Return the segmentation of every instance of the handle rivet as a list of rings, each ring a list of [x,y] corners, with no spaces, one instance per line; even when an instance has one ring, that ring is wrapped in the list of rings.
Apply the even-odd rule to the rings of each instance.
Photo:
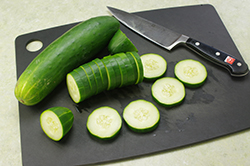
[[[198,46],[201,44],[198,42],[196,42],[195,45]]]
[[[241,67],[239,66],[242,66],[242,64],[243,63],[239,62],[238,61],[237,66]]]
[[[216,52],[216,54],[215,52],[216,56],[220,56],[220,52]]]

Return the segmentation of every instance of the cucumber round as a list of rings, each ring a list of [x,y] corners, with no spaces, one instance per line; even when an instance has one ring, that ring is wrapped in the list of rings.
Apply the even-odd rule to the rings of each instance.
[[[46,110],[42,112],[42,113],[40,116],[40,124],[42,129],[47,136],[51,139],[55,141],[59,141],[60,140],[69,132],[73,125],[74,117],[73,113],[68,108],[62,107],[53,107],[51,108]]]
[[[127,83],[128,76],[126,67],[121,57],[120,58],[120,54],[123,54],[125,53],[119,53],[119,54],[115,54],[114,57],[114,58],[118,64],[120,70],[121,76],[121,83],[119,87],[125,86],[123,85],[126,83]]]
[[[111,39],[117,31],[120,25],[118,21],[114,18],[110,16],[99,16],[85,21],[75,26],[49,45],[32,61],[19,78],[16,84],[15,89],[15,95],[18,100],[25,105],[34,105],[38,103],[46,97],[56,87],[63,81],[68,73],[77,67],[86,62],[92,59],[101,51],[105,48]]]
[[[137,79],[136,72],[137,72],[133,66],[134,64],[130,62],[130,58],[129,60],[125,53],[121,53],[123,54],[119,54],[119,56],[122,60],[123,64],[124,62],[125,68],[126,70],[128,75],[127,77],[127,81],[125,82],[123,82],[123,86],[131,85],[134,84],[136,79]]]
[[[138,73],[138,69],[135,61],[133,57],[130,53],[126,53],[125,56],[126,54],[127,59],[131,65],[133,70],[133,74],[130,75],[130,77],[131,77],[133,81],[132,84],[135,84],[137,81],[139,76]]]
[[[186,60],[179,61],[175,66],[174,71],[175,75],[180,81],[184,83],[184,85],[191,88],[195,88],[200,86],[203,85],[207,77],[207,72],[206,68],[201,62],[191,59],[184,59]]]
[[[115,75],[116,72],[113,67],[111,62],[110,62],[109,58],[103,57],[105,58],[101,59],[106,69],[108,78],[108,86],[107,90],[111,90],[115,88],[118,80],[117,80]],[[118,70],[120,69],[115,69]]]
[[[148,132],[153,130],[158,126],[160,119],[160,115],[159,111],[155,105],[150,102],[145,100],[140,99],[131,102],[126,106],[123,112],[123,118],[128,125],[133,131],[140,132]]]
[[[143,65],[140,57],[137,52],[127,52],[127,54],[130,54],[134,59],[137,69],[138,77],[135,84],[137,84],[143,81],[144,76]]]
[[[117,111],[113,108],[107,106],[103,106],[94,110],[88,117],[86,125],[88,130],[90,134],[98,138],[103,139],[110,139],[116,136],[119,132],[122,126],[122,121],[121,117]]]
[[[161,56],[157,54],[149,53],[141,56],[141,60],[143,65],[144,75],[144,79],[150,81],[156,80],[164,75],[167,69],[167,63],[165,59]]]
[[[93,61],[97,66],[101,77],[102,83],[102,89],[105,90],[108,88],[108,77],[106,68],[103,63],[99,58],[94,59]]]
[[[110,53],[111,54],[115,54],[123,52],[127,52],[136,51],[136,52],[138,51],[136,47],[134,45],[123,32],[119,29],[115,34],[111,40],[110,41],[108,45],[108,50]]]
[[[185,96],[185,88],[182,82],[181,83],[178,79],[170,77],[164,77],[155,81],[151,88],[152,95],[155,100],[156,101],[160,104],[164,106],[174,106],[181,103],[184,100]]]

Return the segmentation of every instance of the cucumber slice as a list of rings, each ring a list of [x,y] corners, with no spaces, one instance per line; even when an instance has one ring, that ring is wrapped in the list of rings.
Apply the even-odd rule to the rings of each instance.
[[[152,81],[157,79],[163,76],[165,73],[167,69],[167,63],[165,59],[161,56],[157,54],[149,53],[141,56],[141,60],[143,65],[144,75],[145,80]]]
[[[40,124],[42,129],[47,136],[51,139],[55,141],[59,141],[60,140],[69,132],[73,125],[74,117],[73,113],[68,108],[62,107],[53,107],[51,108],[46,110],[42,112],[42,113],[40,116]]]
[[[121,54],[125,54],[123,53],[118,53],[120,54],[115,54],[114,57],[114,59],[117,63],[119,67],[121,75],[121,83],[119,87],[123,87],[121,86],[125,85],[123,84],[127,82],[127,78],[128,76],[127,72],[126,67],[122,59],[119,55]]]
[[[119,29],[115,34],[111,40],[110,41],[108,45],[108,50],[110,53],[111,54],[121,53],[122,52],[135,51],[137,52],[138,51],[136,47],[134,45],[120,29]]]
[[[89,78],[87,74],[84,69],[80,65],[80,67],[67,74],[66,79],[66,80],[68,91],[72,99],[75,103],[78,103],[91,96],[92,96],[93,93],[91,87]]]
[[[116,74],[112,77],[115,77],[116,82],[114,83],[114,87],[112,89],[119,87],[121,84],[121,74],[120,70],[119,65],[116,61],[114,56],[109,56],[105,57],[107,58],[110,64],[111,64],[114,71],[114,74]]]
[[[125,121],[132,130],[138,132],[148,132],[153,130],[158,126],[160,119],[160,114],[156,106],[150,102],[145,100],[140,99],[131,102],[126,106],[123,113],[123,117]]]
[[[152,95],[155,100],[160,104],[164,106],[174,106],[181,103],[185,97],[185,88],[182,82],[181,83],[178,79],[170,77],[164,77],[155,81],[151,88]]]
[[[87,62],[86,64],[82,65],[83,66],[79,66],[86,72],[87,77],[89,81],[90,89],[91,87],[91,92],[90,96],[92,96],[96,94],[97,94],[97,84],[96,82],[94,72],[93,74],[92,70],[88,64]]]
[[[98,138],[103,139],[110,139],[114,137],[118,134],[120,130],[122,125],[122,121],[121,117],[117,111],[117,110],[107,106],[103,106],[94,110],[88,117],[86,125],[88,130],[90,133],[92,135]]]
[[[75,103],[79,103],[81,99],[80,90],[81,92],[80,88],[83,88],[83,92],[84,91],[84,87],[79,83],[82,81],[78,81],[74,79],[79,79],[79,77],[75,75],[79,74],[74,71],[70,72],[72,73],[67,74],[66,79],[66,81],[69,93],[72,99]]]
[[[126,55],[127,59],[131,65],[133,70],[132,74],[133,73],[134,74],[129,75],[131,76],[133,81],[132,84],[135,84],[137,82],[139,75],[138,76],[138,71],[135,60],[134,59],[132,55],[128,53],[124,54]]]
[[[101,77],[103,89],[106,90],[108,87],[108,78],[106,69],[103,63],[100,59],[97,58],[92,61],[95,62],[98,67]]]
[[[135,83],[137,77],[133,65],[127,57],[125,53],[121,53],[123,54],[119,54],[119,56],[122,60],[124,64],[128,75],[127,77],[127,81],[125,82],[123,82],[123,86],[131,85]]]
[[[200,86],[203,85],[207,77],[207,72],[206,68],[203,64],[198,61],[190,59],[184,59],[186,60],[179,61],[175,66],[174,71],[175,75],[180,81],[184,83],[184,85],[188,87],[195,88]]]
[[[92,71],[94,75],[95,80],[97,87],[96,94],[97,94],[105,90],[107,88],[103,86],[102,81],[101,74],[99,69],[95,62],[92,61],[88,63],[88,64]]]
[[[138,76],[137,80],[135,84],[137,84],[143,81],[144,76],[143,65],[140,57],[138,53],[136,52],[128,52],[127,54],[133,55],[132,56],[134,59],[135,60],[138,74]]]

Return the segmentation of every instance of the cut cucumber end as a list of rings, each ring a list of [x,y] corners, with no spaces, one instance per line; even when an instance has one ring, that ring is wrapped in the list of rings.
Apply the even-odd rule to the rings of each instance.
[[[181,83],[178,79],[170,77],[165,77],[158,79],[152,86],[151,90],[153,98],[160,104],[164,106],[174,106],[179,104],[184,100],[185,96],[185,88],[182,82]]]
[[[123,114],[123,118],[130,128],[132,130],[136,132],[140,132],[140,133],[144,132],[148,132],[153,130],[158,126],[160,119],[160,114],[156,106],[154,105],[150,102],[145,100],[140,99],[130,102],[125,108]]]
[[[51,108],[46,110],[42,112],[42,113],[40,116],[40,124],[42,129],[47,136],[51,139],[55,141],[58,141],[62,139],[68,132],[72,127],[74,119],[74,116],[72,112],[68,108],[62,107],[53,107]]]
[[[200,86],[203,85],[207,77],[207,71],[204,65],[198,61],[191,59],[186,59],[177,63],[175,66],[174,72],[176,77],[186,86],[191,88],[195,88]]]
[[[121,128],[122,124],[121,116],[119,114],[116,110],[112,108],[107,106],[103,106],[94,110],[89,116],[87,120],[87,124],[86,125],[88,130],[90,134],[98,138],[103,139],[110,139],[115,137],[119,132]]]
[[[167,63],[165,59],[161,56],[157,54],[152,53],[148,53],[141,56],[141,60],[143,65],[144,77],[145,80],[148,81],[152,81],[157,79],[163,76],[165,73],[167,69]]]
[[[81,99],[80,95],[79,88],[73,76],[69,73],[68,75],[67,73],[66,80],[68,91],[72,99],[75,103],[79,103]]]
[[[111,40],[110,41],[108,45],[108,50],[112,55],[118,53],[124,52],[135,51],[137,52],[138,51],[136,47],[134,45],[124,33],[119,29],[115,34]]]

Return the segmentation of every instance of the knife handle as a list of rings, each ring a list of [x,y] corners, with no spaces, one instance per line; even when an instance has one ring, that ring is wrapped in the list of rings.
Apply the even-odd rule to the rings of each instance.
[[[191,38],[190,38],[186,41],[186,45],[194,50],[204,57],[211,61],[224,67],[229,70],[229,71],[231,75],[236,77],[245,76],[248,72],[249,71],[248,66],[244,61],[241,61],[234,57],[224,52],[212,47],[198,41]]]

